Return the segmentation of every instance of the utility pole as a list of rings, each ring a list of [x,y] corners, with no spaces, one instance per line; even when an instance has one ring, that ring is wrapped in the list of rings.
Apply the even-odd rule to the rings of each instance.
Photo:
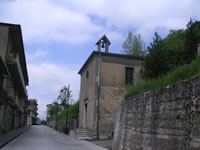
[[[97,125],[96,136],[98,140],[99,138],[99,122],[100,114],[99,116],[100,111],[99,113],[99,108],[100,94],[100,85],[101,71],[101,51],[99,51],[99,60],[98,75],[98,90],[97,105]],[[103,43],[102,44],[103,46]]]
[[[66,128],[65,133],[68,134],[69,134],[68,121],[69,117],[68,116],[68,110],[69,112],[68,108],[69,110],[69,105],[70,93],[69,88],[70,90],[70,85],[68,85],[67,95],[66,100],[66,112],[67,110],[66,115]]]

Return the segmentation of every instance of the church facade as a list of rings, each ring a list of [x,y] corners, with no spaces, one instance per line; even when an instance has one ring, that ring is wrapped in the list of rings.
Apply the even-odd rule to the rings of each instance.
[[[110,42],[105,35],[96,43],[98,51],[92,51],[92,53],[87,60],[80,70],[79,73],[81,77],[80,97],[79,120],[79,127],[87,129],[89,132],[90,136],[100,138],[111,136],[113,132],[114,128],[115,117],[118,105],[124,98],[126,86],[130,84],[135,84],[140,78],[140,72],[144,58],[112,53],[109,53],[109,48]],[[101,47],[105,48],[105,52],[101,52]]]

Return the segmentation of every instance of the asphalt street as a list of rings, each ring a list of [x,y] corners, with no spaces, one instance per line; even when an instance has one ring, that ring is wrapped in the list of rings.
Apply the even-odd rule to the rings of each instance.
[[[24,133],[12,141],[4,147],[3,146],[2,150],[105,150],[107,149],[98,146],[86,141],[79,141],[75,140],[68,136],[62,133],[55,131],[55,130],[48,127],[41,125],[37,125],[39,126],[33,126]]]

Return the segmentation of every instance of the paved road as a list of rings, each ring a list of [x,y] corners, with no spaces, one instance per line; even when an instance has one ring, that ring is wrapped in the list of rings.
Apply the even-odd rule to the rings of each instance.
[[[48,127],[44,126],[40,125],[42,126],[33,126],[28,130],[17,138],[1,149],[4,150],[107,150],[103,148],[95,145],[86,141],[77,141],[68,136],[67,136],[62,133],[56,131]]]

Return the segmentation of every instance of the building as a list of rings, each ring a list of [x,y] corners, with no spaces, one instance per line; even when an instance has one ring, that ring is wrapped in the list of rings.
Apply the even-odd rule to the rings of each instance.
[[[4,23],[0,23],[0,134],[9,132],[11,130],[22,127],[26,125],[27,101],[28,97],[26,87],[29,82],[27,70],[25,54],[24,49],[22,33],[20,25],[8,24]]]
[[[38,116],[37,109],[38,111],[37,105],[38,107],[37,100],[35,99],[29,99],[28,102],[28,112],[27,121],[27,125],[33,125],[37,124],[37,114]]]
[[[120,54],[109,53],[109,48],[110,42],[105,35],[96,43],[98,51],[93,51],[87,60],[78,73],[79,73],[81,77],[80,98],[79,123],[79,127],[87,129],[89,132],[90,136],[97,137],[104,137],[112,136],[113,130],[114,129],[115,113],[116,113],[118,104],[124,99],[126,85],[131,84],[135,84],[140,78],[140,72],[144,58],[140,57],[129,56]],[[105,52],[101,52],[101,48],[105,48]]]

